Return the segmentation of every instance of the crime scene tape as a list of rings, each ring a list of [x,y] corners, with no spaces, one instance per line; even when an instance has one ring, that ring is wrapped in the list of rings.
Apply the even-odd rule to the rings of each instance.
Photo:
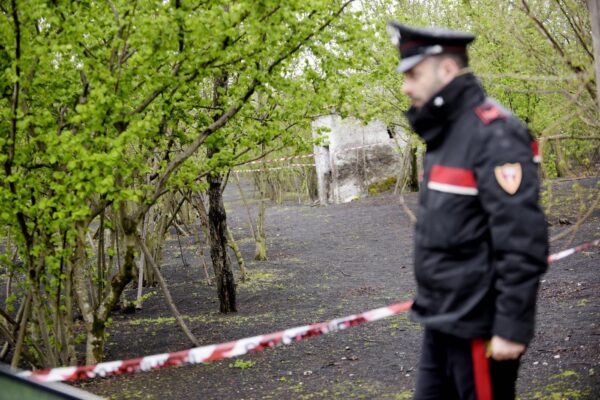
[[[313,154],[306,154],[302,155],[297,155],[265,160],[264,159],[247,162],[246,165],[264,164],[268,164],[286,161],[304,158],[312,158],[316,156]],[[342,153],[355,150],[376,146],[383,144],[381,143],[373,143],[369,144],[351,147],[346,148],[342,148],[334,152],[336,154]],[[260,172],[260,169],[253,169],[251,170],[237,170],[237,172]],[[292,164],[289,166],[315,166],[312,164]]]
[[[264,169],[234,169],[233,171],[237,173],[250,173],[270,171],[288,169],[294,168],[315,167],[315,164],[289,164],[289,165],[278,167],[271,167]],[[293,160],[303,158],[312,158],[316,156],[313,154],[306,154],[302,155],[298,155],[266,160],[257,160],[246,163],[245,165],[268,164],[276,163],[280,162]],[[381,145],[383,143],[374,143],[370,144],[345,148],[339,149],[331,154],[339,154],[355,150]]]
[[[357,146],[352,147],[342,148],[338,150],[335,151],[334,154],[338,154],[355,150],[357,150],[372,147],[381,145],[384,143],[379,142],[377,143],[375,143]]]
[[[20,376],[44,382],[52,382],[76,380],[149,371],[166,367],[197,364],[221,359],[237,357],[242,355],[296,342],[324,334],[336,332],[365,323],[379,320],[408,311],[412,305],[412,301],[405,301],[361,313],[324,322],[292,328],[272,333],[245,338],[221,344],[203,346],[171,353],[165,353],[131,359],[105,362],[94,365],[65,367],[31,371],[21,371]],[[551,263],[600,244],[600,239],[595,240],[548,256],[548,262]]]
[[[289,165],[281,167],[270,167],[263,169],[234,169],[233,172],[238,173],[260,172],[287,169],[294,168],[315,167],[315,165],[313,164],[289,164]]]
[[[325,322],[292,328],[278,332],[246,338],[221,344],[198,347],[187,350],[171,353],[166,353],[126,360],[106,362],[93,365],[74,367],[65,367],[43,370],[21,372],[19,376],[32,378],[45,382],[64,381],[100,377],[145,371],[170,366],[204,363],[210,361],[238,356],[252,352],[257,352],[267,348],[286,345],[312,337],[343,330],[357,325],[382,319],[409,310],[413,301],[406,301],[354,315]]]
[[[577,246],[551,255],[548,258],[548,264],[556,261],[567,257],[573,254],[586,250],[595,246],[600,246],[600,239],[596,239],[596,240],[586,243]]]
[[[307,154],[303,155],[299,155],[284,157],[279,158],[275,159],[263,160],[257,160],[246,163],[248,164],[261,164],[266,163],[266,164],[279,162],[291,160],[301,158],[310,158],[314,157],[314,154]]]

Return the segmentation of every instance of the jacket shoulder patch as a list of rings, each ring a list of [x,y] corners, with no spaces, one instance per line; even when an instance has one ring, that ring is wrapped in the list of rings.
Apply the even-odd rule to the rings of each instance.
[[[507,116],[498,106],[490,102],[486,102],[481,105],[475,108],[474,110],[476,114],[485,125],[489,125],[492,122],[499,119],[505,119]]]

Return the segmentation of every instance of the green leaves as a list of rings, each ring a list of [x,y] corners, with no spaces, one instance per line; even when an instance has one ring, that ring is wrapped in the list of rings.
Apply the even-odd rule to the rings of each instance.
[[[18,3],[19,25],[3,23],[0,33],[3,83],[0,110],[2,133],[0,162],[6,163],[7,148],[15,148],[10,176],[2,176],[1,198],[3,208],[14,212],[3,213],[2,221],[19,230],[15,217],[20,212],[33,231],[20,234],[52,236],[89,216],[89,209],[98,197],[113,201],[145,201],[143,193],[152,193],[154,186],[146,182],[146,176],[164,173],[167,165],[226,110],[239,109],[225,128],[208,135],[203,142],[204,147],[218,150],[209,161],[201,151],[176,168],[172,178],[173,188],[197,183],[199,175],[210,170],[226,170],[265,144],[307,149],[310,117],[335,104],[341,105],[347,98],[343,89],[336,93],[337,72],[356,62],[340,55],[350,53],[352,36],[359,32],[354,17],[339,12],[344,4],[340,1],[236,2],[211,1],[200,7],[191,2],[170,3],[114,1],[114,7],[106,3],[72,3],[56,5],[34,0]],[[19,100],[14,144],[4,133],[10,131],[12,87],[17,78],[16,65],[20,67]],[[224,72],[229,78],[227,85],[215,88],[212,80]],[[258,84],[264,99],[250,96]],[[20,36],[21,55],[16,59],[17,31]],[[213,104],[213,94],[219,95],[218,105]],[[2,16],[10,22],[10,13]]]

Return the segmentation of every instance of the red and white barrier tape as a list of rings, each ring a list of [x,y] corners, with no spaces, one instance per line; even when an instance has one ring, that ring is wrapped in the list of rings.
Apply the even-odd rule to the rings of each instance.
[[[316,324],[292,328],[283,331],[246,338],[222,344],[204,346],[172,353],[166,353],[127,360],[107,362],[86,366],[56,368],[52,369],[21,372],[20,376],[32,378],[45,382],[75,380],[146,371],[172,366],[203,363],[219,359],[230,358],[280,345],[286,345],[312,337],[343,330],[357,325],[382,319],[409,310],[412,304],[412,300],[396,304],[372,310],[363,313]]]
[[[234,172],[239,173],[259,172],[279,170],[293,168],[315,167],[315,165],[313,164],[289,164],[289,165],[281,167],[271,167],[263,169],[249,169],[233,170]]]
[[[553,254],[548,257],[548,263],[551,263],[567,257],[573,254],[586,250],[595,246],[600,246],[600,239],[596,239],[596,240],[586,243],[577,246],[566,250],[561,251],[557,253]]]
[[[313,154],[306,154],[304,155],[298,155],[266,160],[262,159],[253,161],[246,163],[246,165],[265,164],[269,164],[303,158],[312,158],[316,156]],[[381,145],[383,143],[374,143],[370,144],[339,149],[333,153],[338,154],[355,150]],[[266,171],[285,169],[297,167],[315,167],[315,164],[291,164],[286,166],[269,168]],[[233,171],[240,173],[244,173],[263,172],[263,169],[242,169]]]
[[[261,351],[267,348],[288,344],[324,334],[340,331],[358,325],[383,319],[409,310],[412,305],[412,300],[375,309],[359,314],[320,323],[293,328],[273,333],[246,338],[216,345],[209,345],[172,353],[166,353],[131,359],[100,363],[95,365],[66,367],[32,371],[23,371],[18,375],[46,382],[63,381],[83,379],[148,371],[165,367],[192,364],[197,364],[215,360],[240,356],[248,353]],[[547,261],[551,263],[600,244],[600,239],[595,240],[549,256]]]
[[[279,162],[291,160],[301,158],[310,158],[314,157],[314,154],[307,154],[303,155],[299,155],[284,157],[279,158],[275,159],[263,160],[257,160],[246,163],[248,164],[261,164],[266,163],[266,164]]]
[[[351,151],[356,150],[372,147],[384,144],[386,144],[382,142],[377,142],[379,143],[375,143],[357,146],[345,148],[342,148],[333,152],[335,154],[337,154]]]
[[[303,158],[311,158],[316,156],[313,154],[305,154],[303,155],[297,155],[265,160],[263,159],[252,161],[245,164],[267,164],[281,162],[286,161]],[[344,148],[334,151],[335,154],[366,148],[381,145],[385,143],[379,142],[378,143],[374,143]]]

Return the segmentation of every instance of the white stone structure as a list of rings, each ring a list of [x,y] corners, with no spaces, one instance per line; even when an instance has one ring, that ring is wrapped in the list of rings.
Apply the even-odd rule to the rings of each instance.
[[[317,118],[313,123],[313,136],[323,135],[327,138],[325,145],[314,147],[316,169],[320,204],[324,205],[328,203],[344,203],[367,195],[369,184],[392,177],[398,177],[402,167],[402,155],[406,147],[407,141],[403,132],[395,132],[391,134],[383,122],[375,120],[366,125],[354,118],[343,119],[337,115],[330,115]]]

